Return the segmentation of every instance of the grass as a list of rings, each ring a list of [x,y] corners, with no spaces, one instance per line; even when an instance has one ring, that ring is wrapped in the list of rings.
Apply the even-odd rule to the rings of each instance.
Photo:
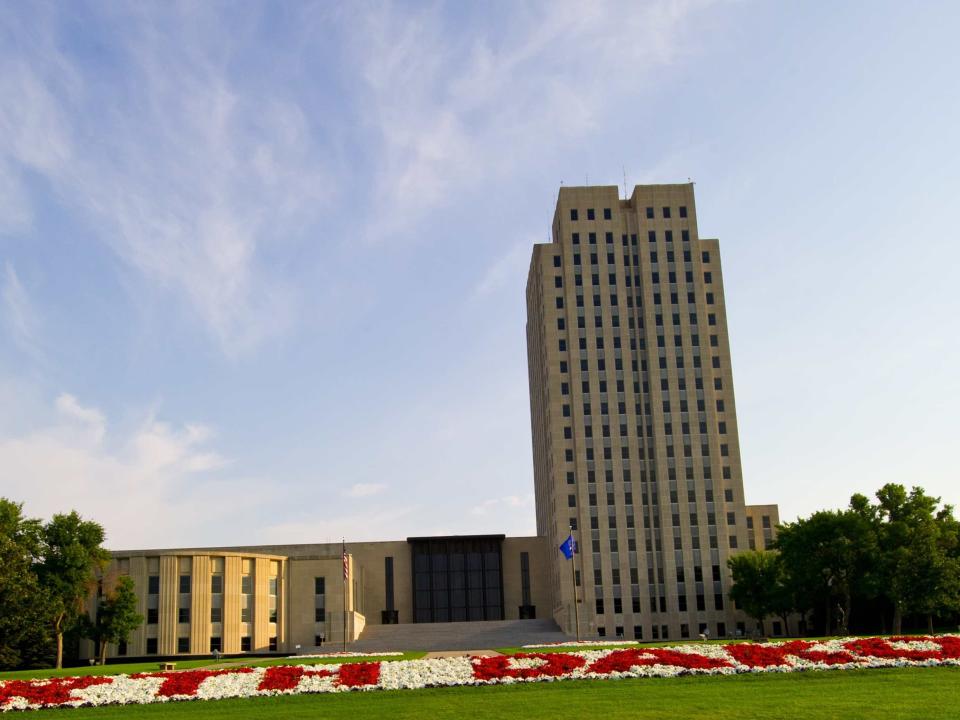
[[[683,718],[687,720],[770,720],[795,717],[810,720],[861,718],[868,720],[956,718],[960,707],[960,667],[935,667],[722,676],[696,676],[668,679],[590,680],[483,687],[436,688],[412,691],[363,692],[202,702],[198,701],[140,706],[43,710],[40,718],[69,717],[75,720],[121,720],[128,718],[192,720],[252,720],[260,718],[323,718],[327,720],[364,720],[388,716],[392,719],[435,719],[471,717],[511,720],[548,720],[602,717],[606,720],[646,720]]]
[[[412,651],[401,655],[387,656],[371,655],[360,658],[303,658],[291,657],[264,659],[230,658],[215,664],[212,658],[176,661],[177,670],[214,667],[224,667],[232,665],[250,667],[261,667],[277,665],[301,665],[332,664],[345,662],[410,660],[423,657],[426,652]],[[19,679],[42,679],[56,677],[127,674],[141,672],[154,672],[158,670],[158,661],[137,663],[111,664],[104,666],[79,666],[60,669],[41,669],[0,672],[0,681]]]

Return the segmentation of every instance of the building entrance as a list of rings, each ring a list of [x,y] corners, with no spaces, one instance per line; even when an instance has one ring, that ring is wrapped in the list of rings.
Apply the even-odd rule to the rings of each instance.
[[[502,550],[503,535],[408,538],[412,555],[414,598],[414,623],[500,620],[504,618],[503,605]]]

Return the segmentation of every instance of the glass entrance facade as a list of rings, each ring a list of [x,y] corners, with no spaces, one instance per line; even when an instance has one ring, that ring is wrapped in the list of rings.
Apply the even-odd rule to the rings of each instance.
[[[414,595],[414,623],[503,620],[502,542],[504,535],[487,536],[466,536],[423,538],[409,538],[412,556]]]

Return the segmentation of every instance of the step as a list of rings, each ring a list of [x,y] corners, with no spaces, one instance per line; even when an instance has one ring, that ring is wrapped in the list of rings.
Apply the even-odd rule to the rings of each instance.
[[[365,628],[359,639],[350,645],[351,651],[400,651],[407,650],[440,651],[469,650],[502,647],[514,647],[526,644],[561,642],[569,639],[552,620],[510,620],[444,623],[415,623],[392,625],[370,625]]]

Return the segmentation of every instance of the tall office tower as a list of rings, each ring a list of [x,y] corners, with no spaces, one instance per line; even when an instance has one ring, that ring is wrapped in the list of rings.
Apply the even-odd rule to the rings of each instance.
[[[527,286],[527,335],[538,534],[558,546],[573,528],[580,550],[572,562],[553,551],[551,565],[555,619],[568,634],[575,631],[573,562],[582,634],[650,639],[684,638],[704,632],[719,637],[745,630],[744,616],[732,607],[727,558],[749,545],[718,240],[699,238],[692,184],[636,186],[629,200],[621,200],[616,186],[561,187],[554,217],[552,243],[534,245]]]

